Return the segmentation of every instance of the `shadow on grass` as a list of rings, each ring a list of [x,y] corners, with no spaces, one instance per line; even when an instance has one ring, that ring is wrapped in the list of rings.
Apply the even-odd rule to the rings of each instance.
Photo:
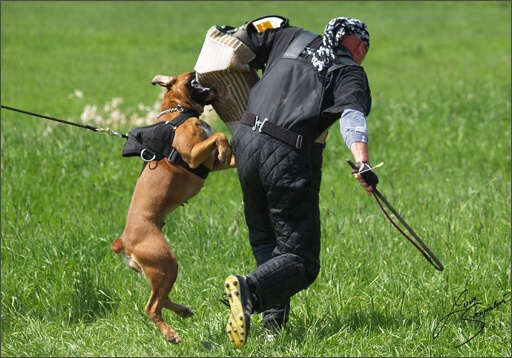
[[[367,329],[370,331],[377,331],[381,328],[390,328],[408,326],[412,325],[414,323],[419,323],[418,317],[408,317],[402,314],[394,315],[383,314],[383,313],[377,311],[373,310],[368,312],[363,312],[359,311],[351,314],[349,316],[342,320],[341,325],[346,328],[354,330]]]
[[[69,298],[70,308],[68,319],[68,323],[73,324],[81,322],[89,323],[94,321],[99,318],[104,317],[110,312],[114,310],[120,300],[115,293],[105,287],[100,288],[98,283],[88,270],[84,269],[77,273],[74,282],[74,289],[69,291]]]
[[[359,311],[346,315],[341,316],[337,314],[331,315],[326,315],[322,318],[310,323],[290,322],[292,326],[289,332],[294,335],[301,336],[313,333],[317,338],[326,338],[334,335],[342,331],[349,331],[354,332],[358,331],[379,332],[389,329],[396,329],[410,326],[420,323],[418,316],[408,316],[401,314],[386,314],[382,312],[373,310],[369,311]]]

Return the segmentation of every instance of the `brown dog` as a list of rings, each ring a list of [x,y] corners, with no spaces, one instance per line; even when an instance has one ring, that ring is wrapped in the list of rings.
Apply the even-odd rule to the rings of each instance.
[[[125,260],[128,266],[138,272],[142,272],[151,284],[153,290],[144,310],[163,333],[166,339],[174,344],[182,341],[179,336],[162,318],[162,308],[170,309],[183,318],[192,316],[194,312],[188,307],[171,301],[168,296],[177,277],[178,265],[176,258],[162,232],[164,221],[168,214],[198,193],[204,184],[203,179],[181,166],[172,164],[165,158],[160,160],[145,163],[136,184],[127,216],[125,229],[121,237],[113,242],[111,248],[115,253],[125,253]],[[180,154],[186,164],[191,168],[195,168],[202,164],[212,171],[234,167],[234,160],[229,143],[223,133],[212,133],[208,125],[197,117],[191,117],[177,127],[172,145]],[[202,113],[204,106],[216,97],[216,93],[213,89],[200,86],[196,80],[194,71],[174,77],[156,75],[152,82],[168,89],[164,97],[158,122],[172,120],[184,109]]]

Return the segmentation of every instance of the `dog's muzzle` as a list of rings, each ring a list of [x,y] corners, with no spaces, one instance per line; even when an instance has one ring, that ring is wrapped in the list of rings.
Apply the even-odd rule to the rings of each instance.
[[[194,79],[191,83],[191,85],[198,96],[198,97],[202,99],[201,101],[197,101],[203,103],[208,104],[216,98],[217,98],[218,94],[216,89],[212,86],[208,87],[203,86],[199,83],[197,79]]]
[[[207,98],[208,102],[210,102],[216,98],[218,97],[218,93],[216,89],[213,87],[202,87],[208,92],[208,96]]]

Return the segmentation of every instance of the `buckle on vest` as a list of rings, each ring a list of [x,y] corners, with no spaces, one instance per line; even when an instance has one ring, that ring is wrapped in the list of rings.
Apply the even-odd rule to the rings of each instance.
[[[258,130],[261,134],[263,126],[268,119],[269,118],[266,118],[262,121],[259,120],[258,116],[255,117],[255,122],[252,128],[253,131],[257,129],[255,128],[258,128]]]
[[[296,143],[295,145],[297,149],[300,149],[302,147],[302,143],[303,137],[302,135],[298,135],[296,139]]]

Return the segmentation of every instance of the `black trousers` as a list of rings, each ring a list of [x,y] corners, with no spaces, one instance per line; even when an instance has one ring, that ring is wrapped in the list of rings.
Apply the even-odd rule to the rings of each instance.
[[[321,178],[322,155],[324,144],[306,144],[299,150],[269,136],[242,124],[233,137],[231,142],[236,160],[238,174],[243,192],[244,208],[251,246],[258,266],[254,271],[246,275],[255,285],[257,301],[255,313],[263,312],[279,305],[287,305],[294,294],[308,287],[317,277],[320,267],[320,236],[319,193]]]

